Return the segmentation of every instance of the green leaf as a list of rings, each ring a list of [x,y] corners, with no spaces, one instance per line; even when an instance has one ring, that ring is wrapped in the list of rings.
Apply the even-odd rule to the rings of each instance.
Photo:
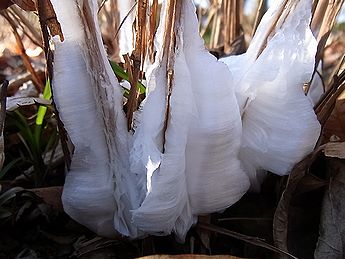
[[[126,73],[122,67],[121,67],[116,63],[112,61],[109,61],[113,70],[116,75],[117,76],[124,80],[129,81],[129,78],[128,73]],[[137,83],[137,87],[138,89],[140,94],[141,94],[145,93],[146,89],[144,85],[140,82]],[[127,90],[126,88],[125,90]]]
[[[40,105],[38,111],[36,121],[36,125],[42,125],[43,123],[44,118],[48,107]],[[52,96],[51,88],[50,84],[50,80],[48,79],[46,82],[46,83],[43,94],[43,98],[47,100],[50,100]]]
[[[24,138],[28,143],[30,145],[31,149],[33,149],[36,142],[34,136],[32,132],[29,124],[24,116],[17,110],[13,112],[17,115],[18,121],[15,122],[15,123],[21,131],[21,133]]]

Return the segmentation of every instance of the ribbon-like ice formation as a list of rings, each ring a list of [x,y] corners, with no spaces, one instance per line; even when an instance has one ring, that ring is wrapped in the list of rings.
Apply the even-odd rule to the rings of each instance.
[[[120,234],[133,238],[141,237],[147,234],[166,235],[172,232],[182,241],[190,227],[196,222],[197,216],[224,210],[239,200],[249,187],[249,180],[244,168],[248,171],[253,185],[257,186],[256,173],[260,170],[269,170],[278,174],[285,174],[306,154],[311,151],[321,129],[309,101],[302,91],[303,83],[309,81],[313,68],[316,43],[309,29],[310,13],[310,0],[302,0],[292,6],[291,12],[278,22],[274,36],[270,38],[262,52],[263,41],[282,4],[278,4],[266,14],[246,54],[224,60],[230,69],[207,51],[199,34],[197,18],[192,0],[183,0],[175,29],[176,41],[174,52],[173,75],[171,83],[171,96],[167,78],[168,70],[168,57],[164,50],[165,26],[168,5],[163,2],[160,24],[156,36],[156,59],[147,72],[147,95],[135,117],[135,133],[127,133],[126,119],[122,107],[122,91],[112,71],[106,56],[97,22],[97,0],[52,0],[65,40],[54,38],[55,48],[53,90],[55,103],[61,119],[75,147],[70,171],[67,175],[62,198],[65,211],[73,218],[100,235],[110,237]]]
[[[70,170],[66,177],[62,198],[65,211],[73,218],[100,235],[110,237],[116,235],[117,231],[124,235],[135,237],[142,235],[131,221],[131,210],[137,208],[145,195],[144,189],[137,188],[137,184],[144,182],[138,176],[129,172],[129,135],[126,129],[125,116],[122,109],[122,92],[108,61],[101,37],[97,21],[97,1],[91,0],[53,0],[52,2],[65,39],[62,43],[58,38],[54,39],[55,46],[53,87],[54,99],[61,119],[75,147]]]
[[[320,125],[313,110],[312,104],[303,91],[303,85],[310,81],[314,67],[314,63],[317,43],[309,27],[311,16],[311,0],[288,1],[289,7],[281,13],[285,0],[278,2],[270,8],[264,16],[252,41],[246,53],[242,55],[230,57],[223,59],[235,76],[236,92],[241,113],[243,126],[242,145],[240,155],[250,179],[253,190],[259,190],[263,175],[262,170],[269,171],[279,175],[287,175],[294,165],[312,151],[320,134]],[[275,31],[272,37],[268,32],[278,17],[279,18],[275,27]]]

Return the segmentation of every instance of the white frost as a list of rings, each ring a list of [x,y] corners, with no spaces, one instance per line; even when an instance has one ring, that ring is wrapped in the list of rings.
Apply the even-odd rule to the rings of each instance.
[[[309,82],[314,66],[314,61],[317,45],[316,41],[309,27],[311,16],[311,0],[300,0],[292,9],[286,19],[280,19],[273,37],[269,38],[267,45],[261,55],[257,58],[264,39],[283,1],[276,2],[265,15],[246,53],[240,56],[230,57],[223,59],[235,76],[235,81],[237,96],[242,114],[243,130],[241,158],[245,165],[250,177],[252,188],[258,190],[262,179],[261,170],[266,170],[281,175],[288,174],[292,167],[312,150],[320,134],[320,127],[310,102],[303,92],[303,84]]]

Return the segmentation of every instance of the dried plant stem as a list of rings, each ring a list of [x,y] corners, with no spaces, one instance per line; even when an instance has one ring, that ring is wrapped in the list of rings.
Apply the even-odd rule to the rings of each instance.
[[[13,6],[7,10],[11,13],[13,17],[14,17],[18,24],[22,29],[23,33],[33,41],[38,46],[43,48],[42,37],[38,29],[37,29],[33,26],[32,22],[29,21],[22,12],[17,6]]]
[[[206,24],[202,29],[201,27],[201,33],[200,31],[201,37],[205,37],[204,36],[207,30],[210,25],[211,22],[215,16],[215,15],[217,11],[215,8],[211,8],[208,14]]]
[[[288,236],[289,222],[289,207],[294,194],[300,182],[309,170],[310,166],[315,160],[321,152],[321,148],[316,148],[312,153],[307,156],[301,161],[295,165],[290,174],[284,191],[281,196],[274,215],[273,226],[273,232],[274,244],[280,249],[284,250],[288,250]],[[286,258],[285,256],[280,258]]]
[[[313,19],[312,25],[317,26],[319,22],[320,26],[320,30],[317,36],[318,42],[321,42],[321,39],[330,32],[334,25],[336,21],[336,18],[341,9],[342,6],[344,2],[344,0],[339,0],[333,1],[335,0],[331,0],[325,1],[327,0],[319,2],[321,3],[320,4],[323,8],[323,2],[327,2],[327,7],[325,11],[322,10],[322,14],[324,12],[326,13],[321,17],[324,19],[320,20],[318,19],[318,15],[315,16],[315,20]]]
[[[314,17],[314,14],[316,10],[317,6],[319,2],[319,0],[313,0],[312,7],[312,13]]]
[[[136,6],[137,6],[138,2],[136,1],[130,9],[124,18],[121,22],[117,29],[116,33],[114,35],[113,39],[117,38],[119,34],[120,30],[124,23],[127,19],[131,13],[132,13]]]
[[[31,61],[29,57],[26,53],[26,51],[24,45],[20,36],[17,30],[15,23],[11,17],[10,17],[6,11],[4,11],[0,14],[7,20],[11,27],[17,43],[20,53],[20,55],[23,61],[24,65],[28,71],[32,76],[32,80],[36,88],[39,93],[42,93],[44,88],[44,84],[38,76],[31,63]]]
[[[311,27],[313,31],[317,38],[318,44],[318,48],[317,50],[315,63],[314,72],[309,84],[311,83],[315,75],[318,66],[323,56],[324,50],[328,39],[331,33],[331,31],[335,24],[337,15],[338,15],[345,0],[319,0],[315,8],[315,12],[313,14],[313,18],[311,23]],[[308,93],[310,87],[307,87],[305,92]]]
[[[4,145],[4,139],[3,134],[5,122],[6,114],[6,106],[7,92],[7,88],[9,84],[10,83],[6,80],[2,83],[0,91],[0,170],[2,169],[5,158]]]
[[[242,28],[241,26],[243,14],[243,0],[218,0],[213,2],[213,4],[209,12],[207,23],[207,26],[202,30],[201,35],[205,33],[212,20],[211,37],[210,44],[209,48],[215,50],[223,47],[223,52],[226,54],[230,54],[233,50],[233,44],[239,39],[242,34]]]
[[[103,8],[104,7],[106,2],[108,1],[106,0],[102,0],[102,2],[100,4],[97,12],[100,13],[100,12]]]
[[[215,2],[214,0],[213,8],[215,13],[213,17],[212,27],[211,30],[210,49],[215,49],[219,47],[218,45],[220,40],[221,33],[221,29],[222,11],[221,7],[222,1],[223,0],[216,0]]]
[[[62,33],[61,27],[56,17],[55,11],[50,1],[51,0],[38,0],[36,1],[39,20],[43,38],[43,44],[46,60],[46,68],[47,78],[49,78],[51,83],[53,80],[53,54],[50,48],[49,42],[50,36],[49,31],[54,36],[59,35],[61,41],[65,40]],[[71,160],[74,149],[74,145],[73,145],[63,124],[60,118],[59,113],[55,106],[55,102],[53,100],[53,104],[55,109],[54,113],[55,113],[57,119],[57,123],[61,144],[64,156],[64,160],[67,168],[69,171],[71,164]],[[54,91],[52,87],[52,93],[54,97]]]
[[[240,240],[253,245],[265,248],[269,250],[289,257],[289,258],[293,258],[297,259],[298,258],[281,249],[267,243],[264,240],[257,237],[248,236],[243,234],[228,230],[229,229],[222,228],[214,225],[202,223],[198,223],[197,226],[199,228],[217,233],[235,238],[236,239]]]
[[[112,17],[112,21],[111,26],[112,24],[112,30],[110,30],[114,33],[119,26],[120,20],[120,15],[117,0],[112,0],[110,3],[110,16]],[[112,57],[115,59],[119,60],[120,58],[120,54],[119,56],[120,51],[119,44],[119,38],[117,38],[112,41],[113,50],[114,50]]]
[[[253,37],[262,18],[264,14],[266,8],[267,0],[259,0],[258,6],[257,8],[257,12],[255,18],[254,24],[253,26],[252,37]]]
[[[101,26],[104,39],[107,43],[105,44],[109,47],[108,51],[110,56],[110,59],[115,61],[115,62],[119,63],[121,59],[120,56],[119,37],[113,37],[119,27],[120,19],[120,15],[118,7],[118,3],[117,0],[113,0],[109,1],[104,1],[104,5],[99,7],[98,11],[100,16],[105,19],[102,21],[104,22]]]
[[[342,94],[345,89],[345,70],[339,75],[335,75],[334,78],[333,82],[330,88],[329,89],[323,96],[319,102],[315,107],[314,109],[319,121],[322,126],[326,123],[335,106],[337,98]]]
[[[124,67],[126,71],[127,72],[129,77],[129,81],[131,81],[133,76],[132,70],[131,61],[129,54],[128,53],[124,55],[123,56],[125,62],[124,63]]]
[[[291,10],[292,7],[295,3],[296,5],[298,1],[296,1],[293,3],[291,3],[291,0],[284,0],[284,1],[281,7],[277,13],[275,17],[275,19],[271,26],[267,32],[265,37],[264,38],[261,46],[257,55],[257,58],[261,55],[264,49],[266,48],[268,39],[274,32],[276,29],[278,22],[282,20],[284,21],[288,15]]]
[[[331,85],[331,84],[335,77],[336,78],[345,68],[345,54],[344,54],[337,65],[332,74],[329,78],[328,82],[324,85],[328,86]]]
[[[165,30],[163,50],[163,54],[166,59],[167,83],[166,111],[165,115],[164,128],[163,150],[163,154],[165,150],[165,135],[168,125],[170,110],[170,101],[172,92],[174,77],[175,56],[176,54],[175,50],[176,46],[176,42],[177,28],[180,20],[182,4],[181,0],[169,0],[168,3],[166,20],[165,21]]]
[[[146,47],[145,44],[145,31],[147,8],[147,0],[139,0],[138,3],[136,22],[136,36],[135,47],[133,52],[131,58],[133,65],[131,83],[130,81],[131,87],[129,94],[128,104],[127,111],[127,127],[129,132],[132,128],[133,120],[133,112],[137,109],[138,103],[139,92],[136,86],[139,80],[141,75],[140,70],[144,62],[145,52]]]
[[[231,0],[229,1],[223,1],[223,36],[224,52],[228,54],[231,44],[231,40],[233,39],[234,35],[234,18],[235,14],[234,9],[235,0]]]
[[[2,84],[0,90],[0,135],[2,135],[4,128],[5,123],[6,109],[6,104],[7,90],[9,83],[6,79]]]
[[[156,32],[156,23],[158,12],[158,0],[153,0],[152,4],[150,8],[150,14],[149,25],[148,30],[149,28],[148,39],[148,52],[149,58],[151,63],[153,63],[155,59],[154,40],[154,39]]]
[[[318,35],[318,33],[322,24],[324,18],[328,5],[329,0],[319,0],[314,2],[314,7],[311,24],[311,28],[314,34]]]

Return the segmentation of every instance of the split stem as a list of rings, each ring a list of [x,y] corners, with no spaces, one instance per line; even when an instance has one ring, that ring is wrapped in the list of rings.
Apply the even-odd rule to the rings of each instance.
[[[168,125],[170,110],[170,103],[175,73],[174,68],[175,64],[176,48],[176,42],[177,28],[179,24],[181,13],[182,4],[181,0],[169,0],[168,3],[168,7],[166,19],[165,24],[166,25],[165,29],[164,44],[163,48],[164,52],[164,57],[167,57],[166,64],[167,72],[166,76],[167,80],[167,90],[166,105],[166,109],[164,125],[163,154],[165,149],[166,132]]]
[[[136,37],[135,48],[133,52],[131,58],[133,63],[132,76],[130,81],[131,87],[129,94],[128,104],[127,111],[127,127],[129,132],[132,128],[133,122],[133,116],[134,112],[137,108],[138,104],[139,92],[136,86],[138,82],[141,75],[140,71],[144,62],[145,50],[145,28],[146,22],[147,4],[147,0],[138,0],[138,9],[136,21]]]

